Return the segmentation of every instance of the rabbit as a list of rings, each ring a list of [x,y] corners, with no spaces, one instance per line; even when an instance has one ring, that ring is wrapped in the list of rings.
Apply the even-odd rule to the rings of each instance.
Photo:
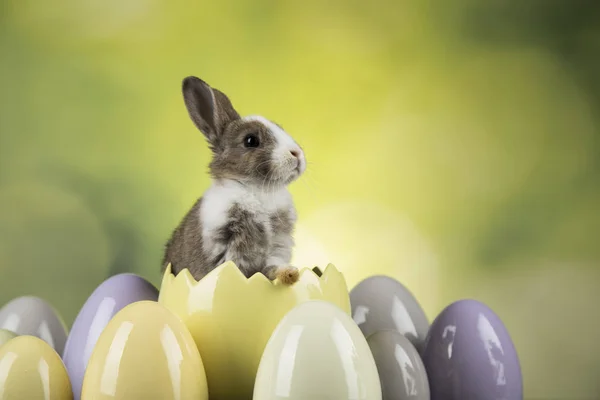
[[[198,199],[173,232],[165,247],[162,271],[170,264],[175,275],[186,267],[197,281],[226,261],[233,261],[247,279],[255,273],[261,273],[271,280],[277,279],[285,285],[291,285],[299,279],[298,269],[290,265],[294,241],[293,236],[297,215],[292,197],[288,190],[288,185],[298,179],[306,170],[306,159],[303,150],[291,136],[279,125],[261,116],[240,116],[226,95],[197,77],[191,76],[183,78],[182,87],[184,102],[189,116],[197,128],[203,133],[212,153],[209,169],[211,184],[203,196]]]

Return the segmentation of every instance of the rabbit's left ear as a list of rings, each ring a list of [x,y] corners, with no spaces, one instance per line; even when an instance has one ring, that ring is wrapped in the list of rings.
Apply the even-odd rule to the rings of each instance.
[[[218,148],[220,143],[220,139],[227,125],[232,121],[241,118],[226,95],[218,90],[212,88],[204,81],[191,75],[183,80],[182,88],[185,104],[191,119],[199,130],[204,134],[212,148]]]

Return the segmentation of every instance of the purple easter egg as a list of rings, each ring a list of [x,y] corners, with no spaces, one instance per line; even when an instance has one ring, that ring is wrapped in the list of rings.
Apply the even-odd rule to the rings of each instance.
[[[101,333],[114,315],[126,306],[134,302],[147,300],[158,301],[158,289],[143,278],[134,274],[125,273],[113,276],[106,280],[98,286],[84,304],[75,320],[65,345],[63,360],[71,381],[74,398],[76,400],[80,399],[83,380],[89,358]]]
[[[514,345],[504,324],[492,310],[478,301],[467,299],[452,303],[441,312],[432,323],[425,341],[422,356],[429,380],[431,400],[523,400],[523,387],[520,363]]]

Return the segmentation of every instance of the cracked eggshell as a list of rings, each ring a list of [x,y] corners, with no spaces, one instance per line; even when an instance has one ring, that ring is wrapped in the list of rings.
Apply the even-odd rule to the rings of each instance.
[[[210,272],[199,281],[194,280],[188,269],[184,269],[175,276],[171,272],[170,265],[166,268],[159,294],[159,302],[181,318],[194,337],[205,366],[211,398],[222,399],[249,399],[252,395],[257,369],[266,344],[274,329],[285,314],[297,305],[310,300],[322,300],[334,304],[350,317],[350,302],[346,282],[342,274],[331,264],[324,269],[321,276],[309,268],[300,269],[299,281],[290,286],[270,281],[262,274],[258,273],[249,278],[245,277],[233,262],[226,262]],[[235,376],[235,384],[231,383]]]

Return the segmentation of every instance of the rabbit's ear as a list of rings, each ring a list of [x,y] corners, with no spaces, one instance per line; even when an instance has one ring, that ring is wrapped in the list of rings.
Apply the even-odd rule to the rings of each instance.
[[[182,88],[185,104],[191,119],[199,130],[203,133],[212,147],[217,149],[219,146],[220,138],[227,125],[234,120],[240,118],[226,95],[219,91],[210,87],[207,83],[196,77],[190,76],[183,80]]]

